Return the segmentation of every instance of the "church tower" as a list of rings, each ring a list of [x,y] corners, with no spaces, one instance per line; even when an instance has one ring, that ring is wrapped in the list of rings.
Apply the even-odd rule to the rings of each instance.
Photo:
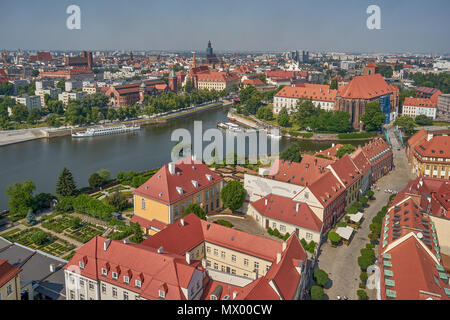
[[[168,81],[169,89],[174,92],[177,92],[177,77],[173,69],[172,70],[168,78]]]

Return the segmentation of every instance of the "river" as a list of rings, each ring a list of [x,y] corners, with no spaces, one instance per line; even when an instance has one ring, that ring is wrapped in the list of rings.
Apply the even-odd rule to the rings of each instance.
[[[77,187],[87,186],[89,176],[100,169],[108,169],[113,177],[120,171],[142,171],[160,167],[171,160],[170,153],[176,142],[171,142],[171,133],[178,128],[187,128],[193,137],[194,120],[201,120],[203,131],[216,127],[216,121],[226,121],[228,109],[224,108],[210,110],[183,118],[170,120],[167,124],[156,126],[147,126],[135,133],[79,139],[73,139],[69,136],[47,139],[42,139],[9,145],[0,147],[0,210],[8,208],[6,193],[7,186],[16,182],[23,182],[28,179],[33,181],[36,185],[36,192],[47,192],[54,193],[58,175],[64,166],[72,171]],[[322,150],[331,146],[331,142],[300,141],[303,150]],[[280,140],[280,152],[291,143],[284,138]],[[204,145],[210,143],[205,141]]]

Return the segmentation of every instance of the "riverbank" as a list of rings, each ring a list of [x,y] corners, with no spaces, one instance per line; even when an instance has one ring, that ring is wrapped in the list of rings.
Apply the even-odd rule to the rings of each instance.
[[[6,130],[0,131],[0,147],[3,146],[44,138],[53,138],[71,135],[73,133],[86,130],[92,128],[98,127],[98,125],[83,127],[74,127],[68,126],[61,128],[52,128],[46,127],[29,129],[11,130]],[[103,123],[104,127],[115,125],[130,124],[130,123],[142,126],[166,124],[169,120],[177,119],[225,106],[231,105],[231,103],[226,101],[217,102],[173,112],[162,114],[158,116],[117,122]]]
[[[286,131],[286,129],[268,123],[256,118],[255,116],[249,116],[239,115],[232,111],[231,110],[228,114],[229,120],[237,123],[241,125],[255,129],[263,129],[269,131],[273,129],[277,129],[280,131],[280,135],[289,139],[294,139],[306,141],[326,142],[330,141],[340,143],[345,143],[351,141],[359,141],[364,142],[372,139],[376,137],[376,135],[372,137],[350,138],[340,138],[339,134],[329,133],[324,133],[298,132],[298,135],[293,135]],[[310,133],[310,137],[306,136]]]

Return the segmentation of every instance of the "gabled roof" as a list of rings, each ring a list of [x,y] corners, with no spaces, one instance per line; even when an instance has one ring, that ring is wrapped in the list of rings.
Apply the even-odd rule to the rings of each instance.
[[[345,154],[344,156],[329,166],[335,171],[335,172],[346,188],[350,186],[359,179],[361,175],[358,168],[354,164],[348,154]]]
[[[167,204],[171,204],[176,202],[202,190],[222,180],[221,176],[210,170],[207,166],[202,163],[197,163],[188,158],[175,162],[175,173],[171,174],[169,170],[169,164],[166,164],[146,182],[134,191],[134,193],[150,199],[162,202]]]
[[[361,172],[362,175],[365,175],[370,169],[370,163],[363,153],[361,148],[359,148],[353,152],[351,156],[352,161]]]
[[[371,99],[382,96],[392,93],[395,89],[386,82],[383,77],[379,74],[373,74],[367,75],[357,76],[350,81],[350,83],[343,88],[338,91],[337,96],[339,97],[351,99]]]
[[[0,259],[0,288],[16,276],[21,270],[22,269],[13,266],[3,259]]]
[[[295,225],[300,227],[318,232],[320,232],[323,223],[317,217],[311,209],[308,204],[295,201],[289,198],[273,194],[269,194],[269,195],[250,204],[262,215],[274,219]]]
[[[303,84],[296,86],[287,86],[282,88],[274,97],[292,98],[299,99],[303,98],[306,99],[310,99],[314,101],[333,102],[335,101],[337,90],[330,89],[328,85],[310,84]]]
[[[331,171],[328,171],[312,184],[309,186],[309,190],[310,190],[325,208],[328,205],[336,199],[345,192],[345,187],[342,186],[336,178]]]
[[[444,158],[444,160],[450,158],[450,136],[435,136],[428,141],[422,143],[415,147],[415,151],[423,157]]]
[[[436,104],[433,102],[428,98],[422,98],[406,97],[403,104],[404,106],[423,107],[436,108]]]

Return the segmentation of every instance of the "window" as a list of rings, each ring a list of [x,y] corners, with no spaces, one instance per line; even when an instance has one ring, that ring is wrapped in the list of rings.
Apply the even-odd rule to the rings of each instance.
[[[201,194],[197,195],[197,204],[200,204],[201,202],[201,195],[199,195]]]
[[[216,208],[219,207],[219,199],[216,199]]]
[[[214,202],[212,202],[210,203],[211,207],[211,212],[214,208]]]
[[[207,267],[210,267],[211,265],[211,264],[210,260],[207,260],[206,263]]]
[[[80,279],[80,286],[83,287],[84,287],[84,282],[85,284],[84,280]]]
[[[275,229],[276,228],[276,224],[274,221],[272,224],[272,229]]]
[[[232,261],[235,262],[236,262],[236,256],[234,255],[232,255]]]
[[[102,284],[102,293],[106,293],[106,285],[104,284]]]
[[[254,269],[257,270],[259,269],[259,263],[258,262],[254,262]]]
[[[129,300],[128,292],[124,291],[123,294],[123,300]]]
[[[13,291],[12,286],[12,284],[9,284],[7,287],[7,296],[11,295]]]
[[[188,202],[188,206],[192,204],[192,199],[189,199]]]
[[[185,210],[185,202],[183,202],[181,206],[181,210],[183,214]]]
[[[205,199],[206,201],[209,200],[209,192],[210,191],[206,190],[205,195]]]
[[[226,271],[225,266],[222,265],[221,267],[221,271],[224,272]]]
[[[280,230],[281,232],[285,232],[286,230],[286,229],[285,225],[280,225]]]
[[[84,269],[85,265],[84,262],[80,261],[79,264],[80,269]]]
[[[307,240],[311,240],[313,236],[312,234],[307,232],[306,234],[306,238]]]
[[[206,205],[205,210],[206,213],[209,212],[208,205]]]
[[[102,274],[103,276],[107,276],[108,272],[107,269],[103,268],[102,269]]]
[[[84,294],[80,294],[80,300],[85,300],[85,298]]]
[[[112,279],[117,280],[118,278],[118,273],[116,272],[112,272]]]
[[[142,199],[141,202],[141,206],[143,210],[144,208],[144,211],[146,207],[145,206],[145,199]]]
[[[208,245],[207,247],[207,253],[210,253],[211,251],[211,249]]]
[[[175,208],[175,216],[178,216],[179,214],[179,207],[177,206],[173,207]]]
[[[214,255],[217,256],[218,256],[218,249],[214,249]]]
[[[266,265],[266,272],[268,272],[270,268],[270,265]]]
[[[214,188],[212,188],[211,191],[211,198],[215,197],[214,196]]]
[[[113,287],[112,290],[112,294],[114,298],[117,298],[117,288]]]
[[[75,300],[75,292],[72,290],[70,290],[70,298],[71,300]]]
[[[89,288],[90,290],[94,290],[94,283],[90,281],[89,284]]]
[[[159,290],[159,297],[163,299],[165,298],[165,291],[161,290]]]
[[[244,265],[247,266],[248,266],[249,262],[249,260],[245,258],[244,261]]]
[[[139,280],[135,280],[135,284],[136,288],[141,288],[141,281]]]
[[[225,258],[226,256],[225,252],[223,251],[221,251],[221,258]]]
[[[129,276],[125,276],[124,275],[123,280],[125,284],[129,284]]]
[[[214,263],[214,269],[218,270],[218,264],[216,263]]]

